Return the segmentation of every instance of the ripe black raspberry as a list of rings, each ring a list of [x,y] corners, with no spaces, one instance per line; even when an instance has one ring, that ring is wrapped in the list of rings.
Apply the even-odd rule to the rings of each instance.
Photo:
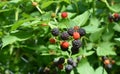
[[[82,42],[79,40],[76,40],[72,41],[72,44],[74,48],[78,49],[82,46]]]
[[[105,56],[102,56],[102,60],[105,61],[103,60],[109,59]]]
[[[84,36],[86,33],[87,32],[83,29],[81,28],[79,29],[78,30],[78,31],[80,35],[80,36]]]
[[[68,64],[73,65],[73,61],[74,62],[72,58],[68,58],[67,61]]]
[[[77,65],[77,63],[75,62],[73,62],[72,66],[75,68]]]
[[[65,71],[69,74],[73,68],[73,66],[71,65],[66,65],[65,67]]]
[[[119,20],[119,18],[113,18],[114,22],[118,22]]]
[[[72,55],[75,54],[79,53],[79,49],[75,47],[72,47],[71,49]]]
[[[59,29],[57,28],[53,28],[51,31],[52,35],[57,36],[59,35]]]
[[[78,56],[76,60],[77,60],[78,63],[82,58],[82,56]]]
[[[70,36],[73,36],[74,30],[73,28],[69,28],[67,31]]]
[[[66,40],[69,39],[69,34],[65,31],[66,32],[62,32],[61,37],[62,40]]]
[[[65,60],[62,56],[60,59],[59,57],[58,64],[62,64],[66,61]]]

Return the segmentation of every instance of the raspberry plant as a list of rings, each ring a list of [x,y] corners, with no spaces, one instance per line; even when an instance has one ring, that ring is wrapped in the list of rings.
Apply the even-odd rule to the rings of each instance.
[[[119,74],[120,72],[120,36],[120,0],[0,0],[0,50],[0,74]]]

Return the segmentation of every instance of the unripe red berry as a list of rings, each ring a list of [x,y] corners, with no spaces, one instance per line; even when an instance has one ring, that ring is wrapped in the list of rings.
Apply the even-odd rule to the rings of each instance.
[[[117,13],[115,13],[113,14],[114,18],[118,18],[119,16],[119,14]]]
[[[63,43],[62,41],[61,47],[64,48],[68,48],[69,47],[69,43],[65,41]]]
[[[32,2],[33,7],[34,6],[37,6],[39,4],[36,2]]]
[[[73,34],[73,38],[76,40],[80,38],[80,34],[78,32],[74,32]]]
[[[110,60],[109,59],[105,59],[107,60],[104,60],[104,64],[106,65],[110,64]]]
[[[59,64],[58,67],[60,70],[63,69],[63,64]]]
[[[67,12],[62,12],[61,15],[62,18],[67,18],[68,14]]]
[[[56,42],[56,40],[54,38],[50,38],[49,40],[51,44],[57,43]]]

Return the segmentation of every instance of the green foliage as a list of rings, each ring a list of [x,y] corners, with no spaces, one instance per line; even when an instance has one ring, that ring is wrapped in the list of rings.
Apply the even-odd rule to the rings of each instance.
[[[108,19],[109,15],[114,15],[114,13],[118,13],[120,16],[120,0],[0,0],[0,54],[0,74],[42,74],[44,73],[40,73],[40,69],[45,68],[50,68],[50,74],[53,74],[53,72],[56,68],[53,68],[53,60],[56,59],[60,59],[58,58],[63,57],[67,60],[68,58],[72,57],[75,61],[75,63],[78,56],[82,56],[82,58],[79,63],[78,61],[77,67],[73,68],[73,69],[70,74],[119,74],[120,72],[120,49],[120,17],[118,22],[115,22],[113,19],[111,23]],[[85,36],[81,36],[80,40],[82,41],[82,45],[84,45],[79,49],[79,53],[72,55],[71,54],[70,48],[72,47],[72,43],[73,39],[71,36],[68,41],[69,43],[69,47],[68,52],[66,51],[62,51],[60,47],[61,40],[60,35],[55,37],[51,34],[51,29],[55,28],[59,28],[61,35],[61,32],[65,31],[69,28],[72,28],[76,26],[85,29],[86,33],[86,35]],[[99,60],[104,56],[107,56],[111,61],[112,67],[111,69],[106,66],[103,60]],[[66,74],[65,70],[65,66],[67,63],[66,60],[63,65],[64,68],[61,70],[57,69],[57,74]],[[67,18],[62,18],[61,15],[62,12],[67,12],[68,14]],[[50,43],[49,39],[51,38],[55,38],[56,42],[55,44]],[[115,64],[112,64],[113,59],[115,62]],[[52,13],[56,14],[53,17]],[[38,4],[33,4],[33,2],[35,2]]]

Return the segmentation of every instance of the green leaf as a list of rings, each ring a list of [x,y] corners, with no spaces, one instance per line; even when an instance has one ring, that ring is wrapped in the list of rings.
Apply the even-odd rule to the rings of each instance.
[[[90,51],[83,54],[86,56],[89,56],[93,54],[94,53],[96,52],[94,51]]]
[[[115,22],[115,26],[113,28],[114,30],[120,32],[120,25],[116,23]]]
[[[75,17],[71,22],[75,23],[70,25],[72,27],[76,25],[79,26],[84,26],[88,19],[89,19],[90,13],[91,12],[87,11],[82,14]]]
[[[101,66],[99,67],[95,70],[95,74],[107,74],[106,70]]]
[[[99,40],[102,34],[104,28],[99,28],[99,30],[91,34],[89,38],[90,38],[90,41],[95,42]]]
[[[55,1],[45,1],[47,2],[43,2],[41,6],[42,9],[46,8],[51,5],[51,4],[57,2]]]
[[[24,20],[20,20],[16,22],[13,24],[12,23],[11,31],[15,30],[24,23],[34,19],[35,18],[31,18]]]
[[[9,35],[5,36],[2,38],[3,45],[2,48],[4,47],[17,41],[19,41],[19,38],[15,37],[17,36],[12,36]]]
[[[89,61],[88,63],[87,59],[82,59],[77,68],[78,72],[81,74],[94,74],[94,68],[93,70],[92,66],[90,66]]]
[[[114,43],[108,42],[102,42],[104,43],[99,43],[97,49],[96,48],[97,54],[98,56],[102,56],[111,55],[116,55],[115,51],[112,49],[114,49],[113,45],[114,47]]]

